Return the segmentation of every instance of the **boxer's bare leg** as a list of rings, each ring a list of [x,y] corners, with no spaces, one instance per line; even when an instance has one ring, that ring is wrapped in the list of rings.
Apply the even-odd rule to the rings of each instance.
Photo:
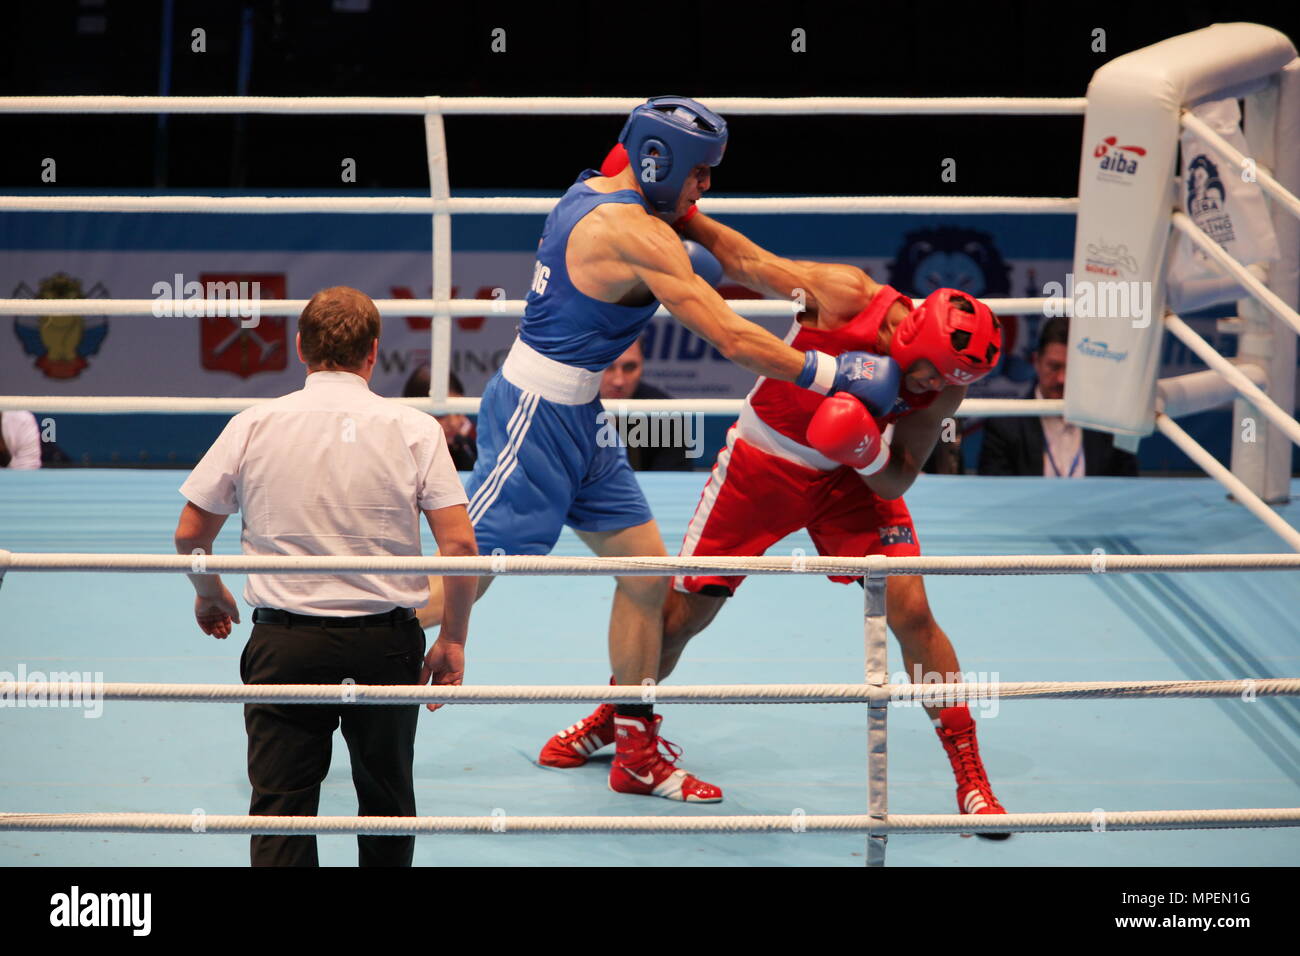
[[[922,684],[930,674],[940,675],[938,683],[954,683],[962,680],[956,655],[947,636],[935,621],[926,599],[922,578],[918,576],[890,576],[886,585],[887,619],[900,644],[910,680],[916,682],[918,669]],[[940,714],[946,705],[924,707],[927,715],[935,722],[939,737],[951,763],[957,785],[957,801],[960,812],[977,814],[1006,813],[993,793],[976,744],[976,730],[965,703],[951,707],[949,721],[939,727]],[[1006,840],[1009,834],[979,833],[981,838],[997,841]]]
[[[443,578],[439,576],[429,576],[428,581],[430,592],[430,599],[425,605],[417,610],[417,618],[422,628],[426,629],[440,625],[443,611]],[[480,576],[477,580],[476,601],[481,598],[493,581],[493,576]]]
[[[660,659],[658,679],[661,683],[672,673],[687,643],[711,623],[726,601],[725,597],[682,592],[670,590],[664,604],[662,650]]]
[[[957,656],[946,634],[935,620],[927,601],[922,577],[915,575],[889,576],[886,585],[886,600],[887,622],[899,642],[909,680],[915,681],[918,668],[921,674],[940,674],[942,683],[960,682],[961,676]],[[932,719],[938,719],[941,707],[926,706],[925,710]]]
[[[637,685],[647,678],[657,681],[662,637],[664,600],[669,588],[669,577],[622,576],[617,578],[609,628],[609,653],[614,676],[620,685]],[[666,552],[657,524],[653,519],[645,524],[610,532],[577,532],[578,536],[600,557],[665,556]]]
[[[609,787],[615,792],[703,802],[717,802],[723,799],[721,789],[676,766],[677,755],[665,755],[659,734],[660,718],[652,713],[653,702],[619,705],[610,714],[607,705],[592,716],[593,727],[584,721],[572,728],[573,739],[583,743],[579,756],[587,756],[612,742],[617,746],[610,768]],[[611,662],[616,681],[622,685],[636,685],[646,681],[656,681],[660,666],[664,604],[670,583],[669,577],[618,576],[611,618],[609,639]],[[658,526],[653,520],[638,526],[608,533],[578,533],[597,555],[613,557],[666,556]],[[544,748],[538,762],[553,766],[575,765],[576,761],[561,745],[557,754],[556,742],[565,738],[557,734]],[[608,713],[607,724],[599,715]]]

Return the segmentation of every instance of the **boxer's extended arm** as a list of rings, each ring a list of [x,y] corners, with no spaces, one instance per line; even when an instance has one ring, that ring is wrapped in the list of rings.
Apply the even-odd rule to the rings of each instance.
[[[638,228],[610,233],[610,242],[618,256],[682,324],[711,343],[727,359],[757,374],[794,382],[804,370],[805,354],[787,345],[770,332],[733,312],[715,290],[694,272],[678,235],[666,224],[657,220],[649,220]]]
[[[892,499],[902,497],[916,479],[938,440],[946,419],[953,418],[966,393],[964,386],[947,386],[929,407],[904,417],[895,424],[891,445],[891,457],[887,466],[879,472],[863,479],[870,488],[883,498]]]
[[[720,261],[727,276],[752,290],[774,298],[793,299],[799,290],[803,290],[805,307],[809,313],[823,312],[848,318],[863,310],[881,286],[860,269],[846,264],[786,259],[767,251],[739,232],[702,214],[697,214],[682,228],[682,235],[703,244]]]

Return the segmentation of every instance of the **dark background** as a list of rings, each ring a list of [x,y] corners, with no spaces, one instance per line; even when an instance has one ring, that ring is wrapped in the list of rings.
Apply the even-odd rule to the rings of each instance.
[[[833,4],[555,3],[533,5],[404,3],[393,0],[218,2],[214,0],[47,0],[9,5],[0,30],[0,94],[268,95],[697,95],[1082,96],[1095,68],[1117,55],[1214,22],[1248,20],[1300,37],[1300,5],[1293,2],[1063,3],[1009,0],[962,3]],[[0,159],[0,186],[38,188],[41,158],[57,158],[60,189],[106,187],[269,190],[340,187],[340,158],[357,158],[359,187],[427,191],[422,125],[418,117],[170,116],[8,116]],[[732,150],[713,181],[717,193],[787,193],[1076,195],[1081,118],[908,118],[832,116],[819,118],[732,117]],[[576,175],[575,156],[595,166],[615,139],[622,122],[609,118],[448,118],[452,188],[561,190]],[[957,158],[958,182],[940,183],[940,160]],[[791,52],[791,30],[805,29],[807,53]],[[191,30],[205,29],[207,52],[191,52]],[[491,52],[491,31],[506,30],[506,53]],[[1092,30],[1105,30],[1106,53],[1092,52]],[[164,68],[165,33],[171,34],[170,76]]]

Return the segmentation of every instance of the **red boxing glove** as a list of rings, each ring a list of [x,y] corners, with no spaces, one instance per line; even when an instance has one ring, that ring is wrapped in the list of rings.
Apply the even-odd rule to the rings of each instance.
[[[889,462],[890,450],[869,410],[858,400],[843,391],[827,397],[818,408],[809,424],[806,435],[809,446],[830,459],[852,467],[862,476],[869,476],[882,470]]]

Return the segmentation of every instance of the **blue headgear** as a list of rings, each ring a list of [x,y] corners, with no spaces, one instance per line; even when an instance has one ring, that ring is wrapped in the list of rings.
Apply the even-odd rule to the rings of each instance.
[[[701,164],[716,166],[721,161],[728,137],[726,121],[691,98],[672,96],[653,97],[631,112],[618,140],[625,147],[643,193],[657,211],[666,212],[674,210],[687,178],[695,167]]]

